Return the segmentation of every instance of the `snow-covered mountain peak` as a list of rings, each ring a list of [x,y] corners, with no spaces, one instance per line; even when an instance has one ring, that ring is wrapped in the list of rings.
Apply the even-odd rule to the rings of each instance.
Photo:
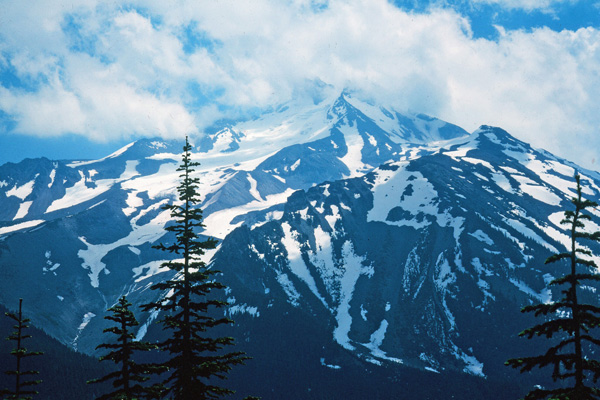
[[[564,228],[558,225],[560,215],[572,194],[572,168],[512,137],[503,130],[485,126],[470,136],[452,140],[438,151],[431,151],[413,159],[391,161],[363,175],[319,184],[290,196],[278,218],[260,224],[239,228],[224,240],[223,248],[245,249],[237,260],[250,259],[253,271],[261,271],[259,282],[269,290],[244,297],[243,304],[251,304],[263,315],[275,301],[287,302],[290,307],[311,311],[317,321],[331,321],[328,326],[332,341],[369,363],[393,365],[400,363],[438,372],[448,368],[479,376],[495,374],[503,356],[489,351],[484,338],[498,334],[498,330],[518,330],[514,324],[500,327],[493,322],[502,315],[515,315],[520,305],[535,301],[549,301],[554,294],[543,286],[558,273],[553,269],[542,270],[539,261],[569,244]],[[586,193],[593,198],[600,198],[596,180],[586,178]],[[252,282],[251,273],[240,270],[238,284]],[[342,125],[339,130],[348,138],[353,128],[359,128]],[[217,265],[223,269],[226,265],[217,257]]]
[[[523,153],[531,151],[531,145],[517,139],[501,128],[485,125],[483,125],[472,134],[480,144],[480,146],[501,146],[503,150]]]
[[[336,100],[329,111],[330,118],[346,119],[347,123],[351,125],[358,118],[372,122],[390,135],[390,139],[397,143],[406,143],[423,144],[466,136],[469,134],[461,128],[425,114],[401,113],[397,111],[391,106],[375,105],[372,101],[363,99],[345,90]]]
[[[375,104],[350,91],[325,98],[293,100],[253,120],[224,122],[191,139],[194,149],[192,157],[202,164],[196,169],[205,220],[204,234],[219,239],[220,247],[206,257],[222,272],[228,286],[226,314],[234,315],[248,346],[273,341],[274,350],[290,355],[289,339],[305,338],[310,349],[303,360],[308,369],[384,368],[379,371],[408,367],[443,374],[451,370],[502,378],[496,367],[514,342],[504,338],[521,330],[518,308],[533,301],[548,301],[554,294],[543,285],[559,273],[541,265],[548,253],[565,248],[567,235],[559,219],[574,191],[573,173],[581,171],[585,197],[600,200],[600,176],[528,145],[498,127],[483,126],[470,135],[460,128],[422,114],[399,113],[386,104]],[[106,307],[126,292],[134,305],[156,300],[149,286],[170,276],[160,265],[166,256],[151,248],[156,242],[172,240],[163,230],[171,218],[160,206],[174,200],[179,178],[182,140],[141,139],[100,160],[63,162],[41,159],[0,166],[0,266],[10,280],[0,280],[0,302],[18,296],[23,289],[35,294],[27,311],[35,323],[43,323],[48,332],[80,350],[92,352],[102,331]],[[151,316],[141,314],[144,331],[152,335]],[[305,326],[309,335],[297,335],[298,326]]]

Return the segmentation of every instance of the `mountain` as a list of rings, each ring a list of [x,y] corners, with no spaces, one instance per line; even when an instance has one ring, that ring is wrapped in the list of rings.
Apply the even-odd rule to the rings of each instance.
[[[542,265],[547,255],[568,245],[568,233],[558,224],[574,192],[573,172],[580,171],[586,197],[600,201],[600,176],[520,141],[498,128],[486,126],[471,134],[454,125],[423,115],[405,115],[370,103],[347,91],[336,97],[315,102],[290,102],[254,120],[222,123],[194,141],[206,226],[204,234],[220,239],[219,247],[205,258],[220,271],[229,288],[223,296],[230,304],[226,312],[237,321],[233,329],[239,346],[255,358],[232,374],[232,383],[266,398],[335,398],[352,396],[382,398],[407,392],[418,398],[462,397],[466,392],[475,398],[505,398],[519,395],[529,383],[547,384],[540,375],[515,381],[515,373],[502,365],[507,358],[537,350],[541,344],[516,338],[516,334],[533,321],[518,312],[521,306],[558,296],[544,287],[561,267]],[[182,143],[142,139],[100,160],[80,161],[29,160],[0,166],[0,303],[9,305],[22,296],[33,323],[74,349],[91,354],[102,339],[105,311],[124,293],[136,305],[156,299],[150,285],[171,275],[159,266],[165,255],[152,249],[153,244],[170,241],[164,230],[170,216],[159,207],[174,198]],[[157,315],[138,314],[143,324],[137,337],[158,338],[162,333],[152,322]],[[587,287],[587,295],[594,296],[596,288]]]

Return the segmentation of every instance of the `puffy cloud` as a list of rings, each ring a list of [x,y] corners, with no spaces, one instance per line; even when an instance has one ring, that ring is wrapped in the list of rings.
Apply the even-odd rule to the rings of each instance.
[[[77,98],[73,93],[65,90],[59,82],[53,85],[44,86],[34,94],[30,93],[14,94],[4,88],[0,88],[0,108],[14,117],[18,122],[16,132],[25,133],[39,133],[43,131],[43,135],[56,136],[71,132],[81,132],[85,130],[85,116],[81,109]]]
[[[518,31],[504,34],[498,42],[477,41],[471,49],[464,47],[458,59],[479,60],[449,67],[455,70],[451,73],[453,99],[444,113],[446,117],[460,122],[467,127],[473,127],[482,121],[503,127],[524,140],[589,167],[595,167],[593,161],[598,153],[583,143],[600,144],[597,133],[600,123],[600,116],[594,110],[598,104],[597,94],[600,87],[600,77],[593,71],[600,63],[600,48],[597,44],[600,39],[600,32],[590,28],[573,32],[568,31],[556,32],[544,28],[528,33]]]
[[[41,135],[58,135],[64,132],[80,133],[96,140],[159,135],[167,137],[199,132],[214,120],[247,109],[276,105],[305,90],[307,82],[321,80],[339,90],[351,86],[383,104],[406,110],[429,113],[472,130],[481,124],[500,125],[520,138],[591,167],[596,156],[593,147],[600,148],[598,107],[600,51],[600,33],[594,28],[558,32],[540,28],[530,32],[501,30],[497,41],[473,38],[468,20],[456,12],[436,7],[425,13],[404,12],[384,0],[317,1],[293,0],[286,2],[258,1],[181,1],[176,8],[164,1],[134,1],[126,8],[90,0],[58,5],[54,2],[7,3],[0,19],[0,71],[12,71],[22,84],[0,86],[0,109],[13,118],[17,132]],[[561,0],[531,0],[519,3],[526,9],[546,9]],[[496,0],[476,0],[515,8],[517,2]]]
[[[539,11],[552,13],[553,7],[563,4],[573,4],[583,0],[471,0],[475,3],[497,5],[507,9],[521,9],[527,11],[539,10]]]

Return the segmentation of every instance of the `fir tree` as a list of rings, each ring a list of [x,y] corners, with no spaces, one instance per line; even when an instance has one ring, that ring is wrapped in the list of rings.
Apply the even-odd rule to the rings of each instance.
[[[587,281],[600,281],[600,274],[595,273],[598,267],[592,259],[591,251],[579,245],[578,239],[600,242],[600,232],[591,233],[584,231],[584,220],[591,220],[590,216],[581,212],[587,208],[599,206],[595,202],[583,199],[579,174],[575,176],[577,195],[570,201],[576,209],[564,211],[564,218],[560,223],[568,226],[570,230],[571,248],[566,252],[554,254],[546,260],[545,264],[566,261],[570,267],[567,274],[550,282],[549,285],[562,287],[562,297],[556,302],[526,306],[521,311],[545,317],[546,321],[523,331],[518,335],[528,337],[543,336],[549,339],[556,337],[561,340],[542,355],[530,357],[510,359],[505,364],[524,372],[530,371],[535,367],[542,368],[548,366],[553,366],[552,379],[564,381],[568,386],[552,389],[534,389],[524,398],[528,400],[552,398],[568,400],[600,399],[600,390],[591,385],[600,377],[600,363],[590,358],[592,356],[591,347],[600,346],[600,341],[592,336],[590,331],[600,325],[600,307],[582,303],[578,295],[578,289]]]
[[[24,380],[29,376],[39,375],[39,371],[31,370],[22,371],[23,360],[29,357],[34,356],[42,355],[42,352],[29,352],[23,345],[23,341],[32,336],[22,333],[25,329],[30,328],[28,324],[30,320],[22,317],[22,305],[23,299],[19,299],[19,307],[18,314],[8,312],[4,314],[16,322],[14,326],[15,331],[6,339],[16,341],[16,348],[10,353],[16,358],[16,369],[5,372],[6,374],[15,376],[15,386],[14,390],[7,389],[0,392],[0,394],[6,396],[5,399],[10,400],[31,400],[38,392],[30,388],[42,382],[41,380]]]
[[[137,364],[133,359],[134,352],[140,352],[149,351],[157,347],[146,342],[135,341],[135,335],[130,331],[132,327],[139,325],[133,313],[128,309],[131,305],[125,296],[122,296],[116,305],[107,310],[113,314],[103,318],[115,322],[116,326],[104,329],[103,333],[111,333],[117,336],[117,343],[100,344],[95,349],[110,349],[109,353],[101,357],[99,361],[111,361],[120,366],[120,369],[101,378],[90,381],[87,383],[98,383],[113,380],[112,384],[116,391],[100,396],[97,400],[129,400],[145,398],[159,398],[162,387],[158,384],[146,387],[141,384],[150,379],[150,374],[161,372],[165,369],[160,366],[148,364]]]
[[[172,372],[164,383],[175,400],[194,400],[218,398],[233,393],[233,391],[215,384],[215,378],[225,379],[232,366],[243,363],[246,358],[242,352],[223,353],[222,348],[235,344],[232,337],[211,337],[210,328],[233,323],[229,318],[216,318],[209,313],[228,304],[211,296],[211,291],[225,288],[215,277],[220,271],[209,268],[200,258],[206,251],[216,248],[216,240],[210,238],[202,240],[195,230],[204,227],[202,210],[198,206],[200,201],[198,191],[199,178],[191,177],[195,167],[200,164],[191,160],[191,146],[186,138],[181,165],[177,170],[181,172],[177,203],[165,205],[163,209],[170,210],[175,224],[167,226],[166,230],[175,234],[175,242],[168,246],[161,244],[154,248],[180,255],[179,259],[162,264],[176,272],[175,278],[162,283],[155,284],[152,289],[159,290],[166,294],[164,299],[144,305],[145,310],[156,310],[161,312],[163,329],[171,332],[171,336],[158,346],[171,357],[164,364]]]

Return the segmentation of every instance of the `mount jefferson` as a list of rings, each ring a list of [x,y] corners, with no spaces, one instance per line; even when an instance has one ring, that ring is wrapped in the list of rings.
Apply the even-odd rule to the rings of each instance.
[[[388,398],[408,393],[421,398],[449,398],[470,393],[471,397],[501,398],[524,393],[522,386],[547,383],[542,376],[522,377],[502,365],[508,357],[537,351],[543,343],[516,338],[516,334],[533,322],[518,308],[557,297],[545,284],[560,274],[560,265],[543,266],[544,259],[569,245],[568,233],[559,223],[575,191],[574,171],[581,173],[584,195],[600,202],[600,175],[526,144],[499,128],[484,126],[470,134],[458,126],[421,114],[405,114],[367,102],[346,91],[337,97],[306,103],[294,100],[253,120],[220,123],[193,141],[206,227],[202,234],[219,239],[219,247],[205,258],[223,274],[219,279],[229,287],[222,295],[229,304],[226,311],[237,323],[227,331],[253,359],[231,375],[232,383],[267,398]],[[182,142],[143,138],[98,161],[32,159],[0,165],[0,303],[10,308],[23,296],[26,315],[38,326],[70,348],[92,355],[102,339],[106,312],[123,294],[136,306],[155,300],[152,284],[172,277],[161,265],[166,255],[151,246],[172,240],[164,229],[171,217],[160,206],[175,199]],[[137,338],[157,339],[162,333],[153,323],[157,315],[135,312],[141,324]],[[597,287],[585,287],[584,296],[598,301]],[[589,229],[600,229],[591,221]]]

